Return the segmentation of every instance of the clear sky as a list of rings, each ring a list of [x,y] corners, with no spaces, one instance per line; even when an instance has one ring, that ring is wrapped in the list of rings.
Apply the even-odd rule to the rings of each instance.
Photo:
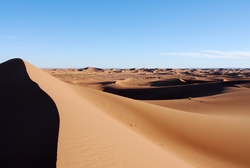
[[[250,68],[250,0],[0,0],[0,62],[13,58],[21,58],[41,68],[80,68],[90,66],[102,68],[140,68],[144,67],[153,68],[214,68],[218,67],[225,68],[241,68],[243,67]]]

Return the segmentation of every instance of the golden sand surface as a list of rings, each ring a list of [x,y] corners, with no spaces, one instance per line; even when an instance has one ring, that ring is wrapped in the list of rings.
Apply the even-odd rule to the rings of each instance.
[[[0,114],[4,119],[0,126],[1,136],[0,140],[1,146],[8,146],[0,149],[0,166],[5,167],[17,161],[27,167],[39,167],[37,163],[42,163],[48,167],[69,168],[98,167],[103,168],[107,167],[162,168],[198,167],[205,168],[246,168],[250,167],[250,88],[250,69],[149,69],[145,68],[139,69],[103,69],[90,67],[79,69],[40,69],[25,61],[15,59],[0,64],[0,74],[1,100],[2,109]],[[33,133],[45,137],[46,141],[34,139]],[[18,160],[17,154],[27,159],[23,161]],[[28,127],[30,132],[18,133]],[[47,125],[47,120],[51,122],[58,124]],[[44,132],[55,136],[51,139]],[[29,143],[23,143],[26,139],[30,139]],[[10,154],[10,149],[18,151]],[[17,73],[22,66],[22,73]],[[17,121],[19,127],[14,127]],[[17,128],[17,134],[12,133]],[[22,140],[23,146],[18,145]],[[59,115],[59,123],[56,116]],[[53,144],[50,148],[47,144]],[[29,151],[36,153],[31,155]],[[39,117],[41,122],[36,121]],[[28,120],[30,125],[25,124]],[[52,155],[47,155],[48,151]]]

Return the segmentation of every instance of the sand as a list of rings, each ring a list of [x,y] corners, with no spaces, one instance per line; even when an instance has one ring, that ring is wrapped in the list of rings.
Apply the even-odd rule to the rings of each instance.
[[[2,110],[0,115],[5,117],[0,124],[1,135],[0,142],[1,146],[0,155],[0,167],[11,167],[11,164],[19,162],[24,167],[50,167],[67,168],[98,167],[177,167],[200,167],[204,168],[217,167],[225,167],[246,168],[250,166],[250,98],[250,69],[149,69],[145,68],[119,69],[103,69],[90,67],[78,69],[40,69],[25,61],[17,59],[0,64],[0,80],[1,102]],[[18,128],[12,125],[18,121]],[[29,121],[29,125],[24,124],[24,120]],[[18,132],[28,129],[28,133]],[[43,151],[52,153],[49,156]],[[15,134],[9,136],[14,129]],[[39,138],[34,139],[33,135]],[[15,153],[9,156],[10,152]]]

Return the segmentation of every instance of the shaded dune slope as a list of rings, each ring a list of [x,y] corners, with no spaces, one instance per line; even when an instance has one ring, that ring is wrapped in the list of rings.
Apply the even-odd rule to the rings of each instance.
[[[55,104],[51,98],[35,83],[30,79],[26,71],[26,68],[23,61],[19,59],[14,59],[0,64],[0,168],[12,168],[16,167],[21,168],[56,168],[57,144],[59,125],[59,115]]]
[[[177,80],[168,80],[166,81],[160,81],[152,82],[150,85],[154,87],[146,88],[128,88],[118,85],[113,84],[106,86],[103,87],[103,91],[106,92],[126,97],[134,99],[143,100],[159,100],[180,99],[192,97],[199,97],[215,95],[222,93],[226,88],[233,87],[239,87],[236,85],[243,85],[250,84],[249,80],[230,81],[222,82],[190,80],[185,81]]]
[[[150,82],[150,86],[169,86],[180,85],[184,85],[196,83],[203,83],[207,81],[197,80],[186,80],[180,79],[176,78],[178,79],[169,79],[165,80],[157,81]]]

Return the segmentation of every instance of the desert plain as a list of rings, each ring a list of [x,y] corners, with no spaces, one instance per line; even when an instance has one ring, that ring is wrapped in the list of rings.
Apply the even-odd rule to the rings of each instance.
[[[0,153],[0,167],[7,168],[15,167],[74,168],[104,167],[165,168],[187,168],[191,167],[210,168],[250,168],[250,69],[224,68],[187,69],[157,68],[105,69],[90,67],[76,69],[72,68],[68,69],[41,69],[21,59],[13,59],[0,64]]]

